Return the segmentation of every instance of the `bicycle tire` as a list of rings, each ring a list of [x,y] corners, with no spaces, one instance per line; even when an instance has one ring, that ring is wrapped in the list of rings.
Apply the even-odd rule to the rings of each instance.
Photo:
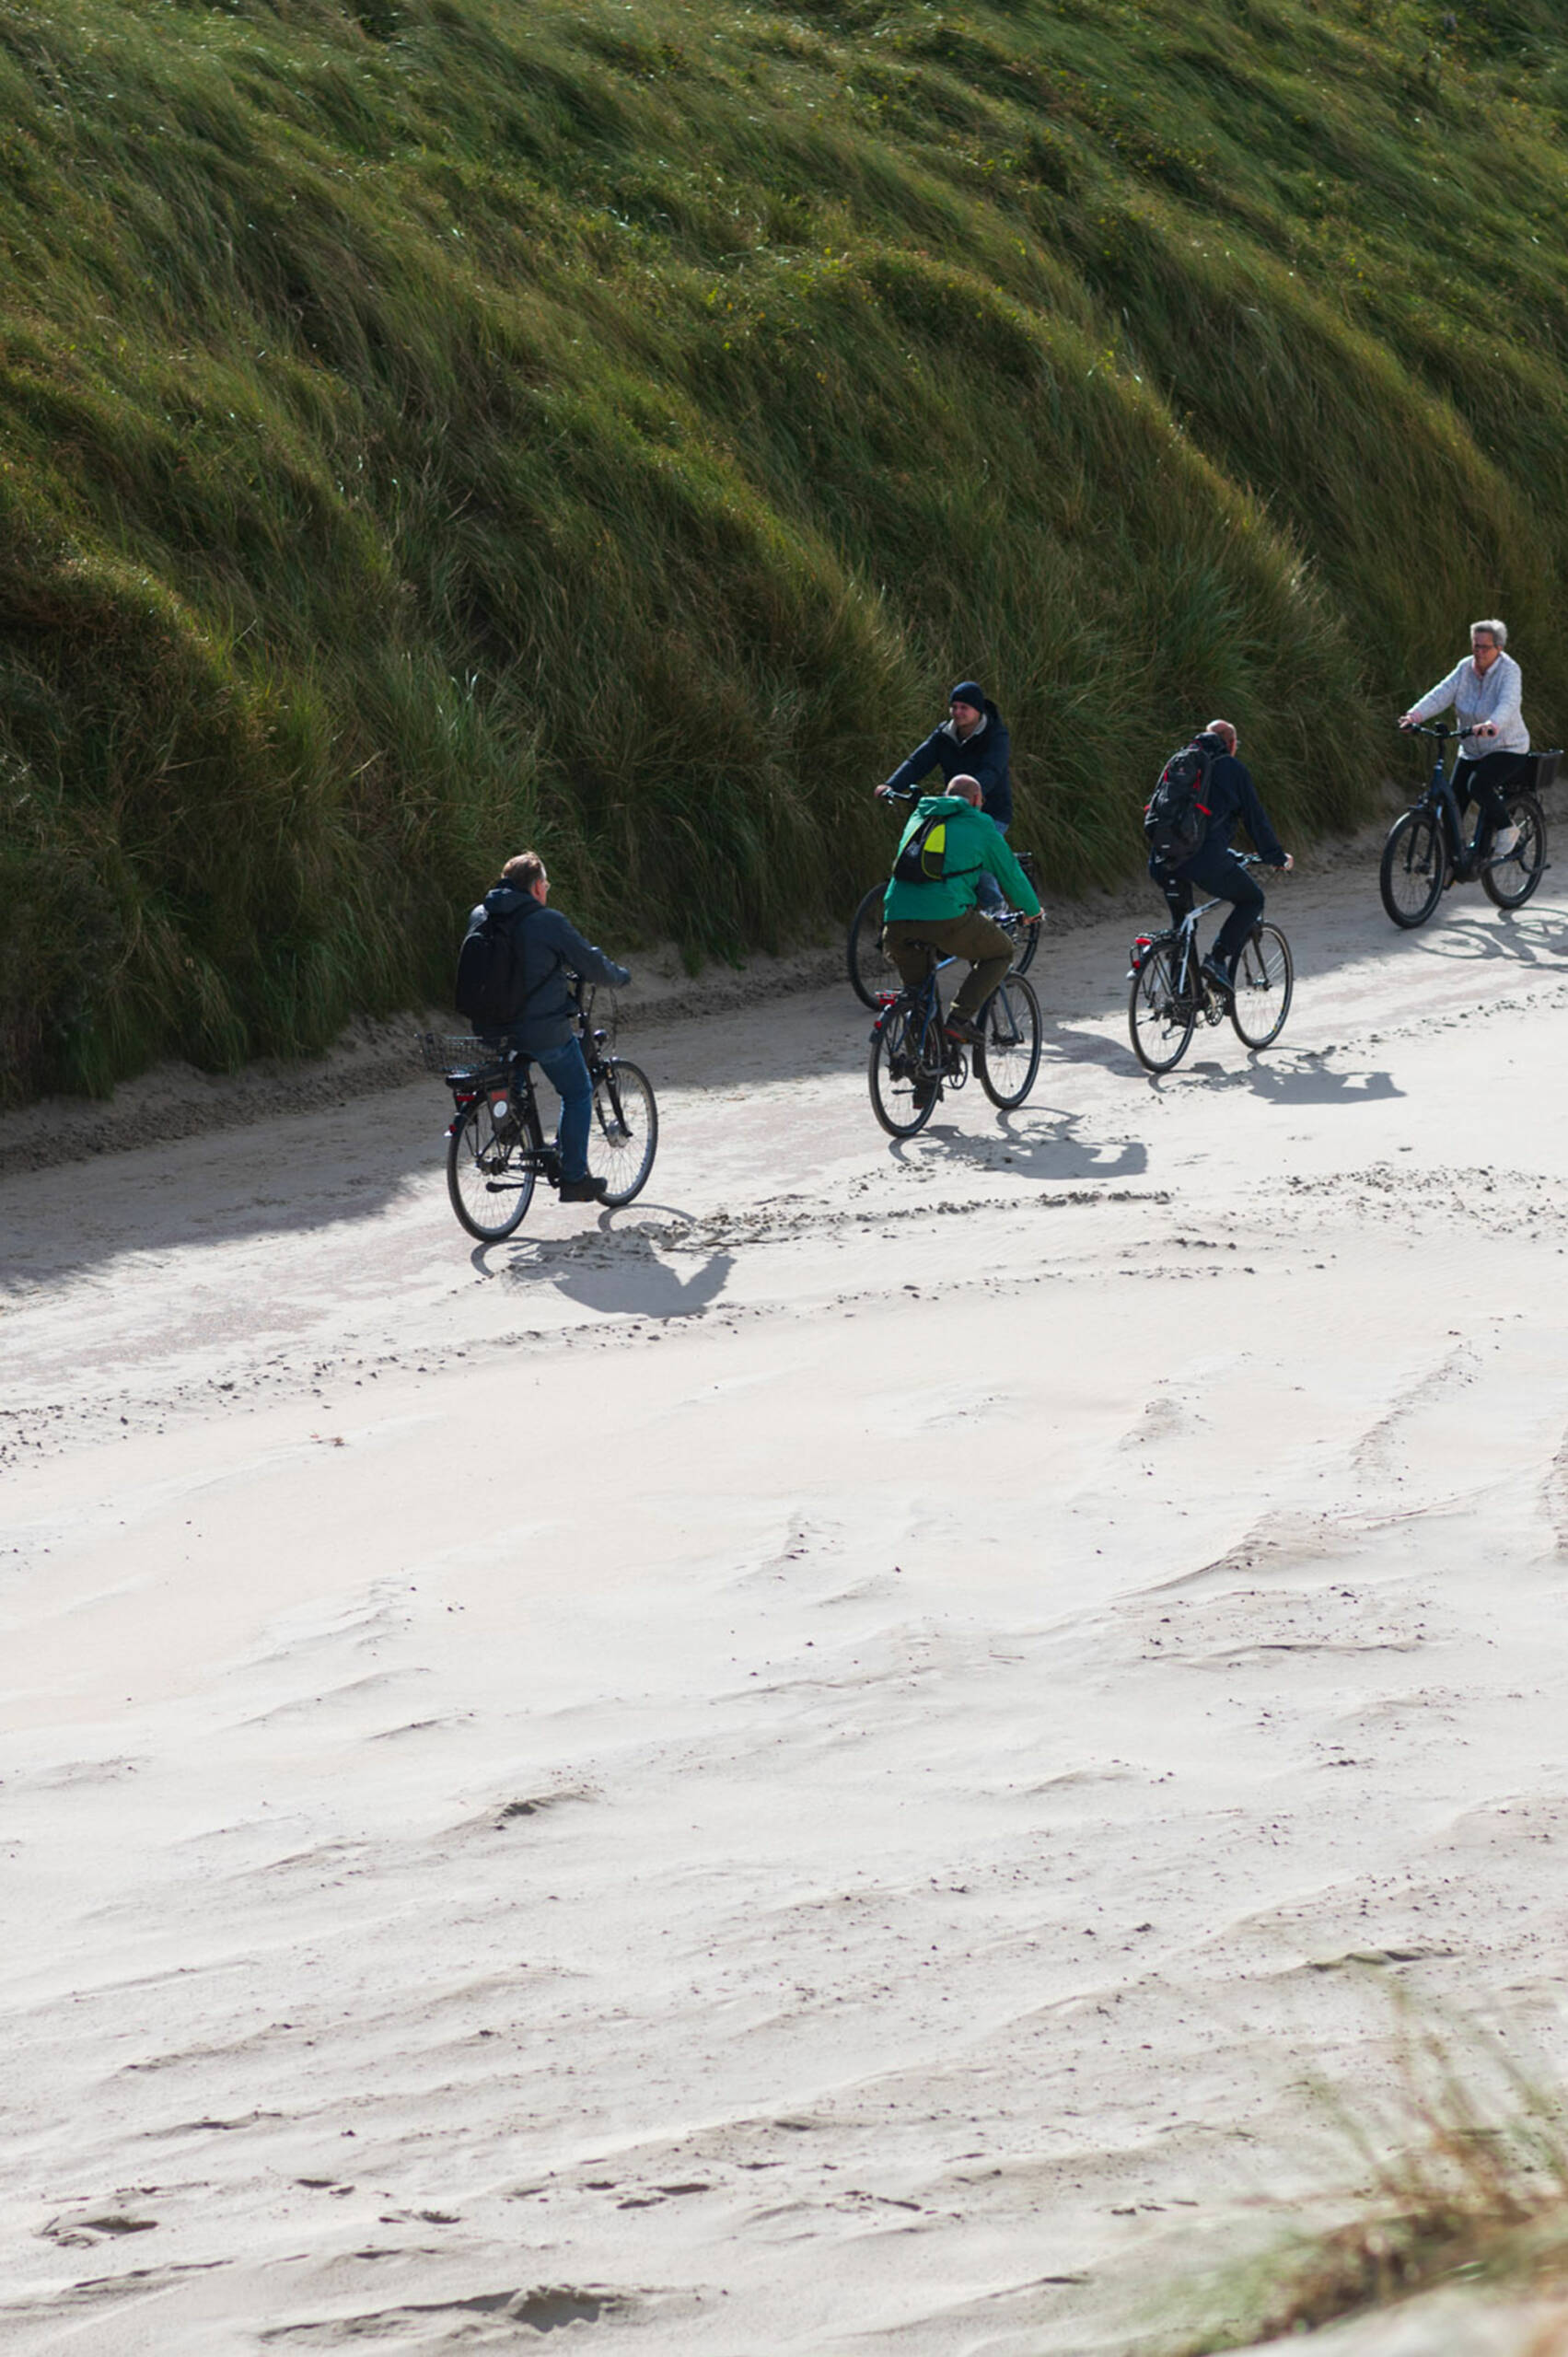
[[[879,993],[900,987],[900,977],[882,948],[884,885],[877,885],[863,897],[850,923],[846,946],[846,962],[849,981],[857,997],[869,1008],[876,1009]]]
[[[1197,1019],[1197,1008],[1191,999],[1183,999],[1179,989],[1179,951],[1168,944],[1150,947],[1132,981],[1129,999],[1129,1025],[1133,1051],[1140,1063],[1152,1074],[1160,1074],[1174,1069],[1191,1043]]]
[[[616,1058],[602,1065],[594,1074],[594,1129],[590,1136],[589,1174],[608,1180],[603,1201],[607,1207],[617,1208],[631,1202],[643,1189],[652,1169],[658,1141],[658,1113],[654,1090],[644,1071],[633,1062]]]
[[[1294,990],[1294,964],[1288,942],[1279,928],[1270,922],[1257,924],[1237,959],[1230,1004],[1231,1022],[1241,1042],[1254,1050],[1268,1048],[1278,1037],[1288,1015]]]
[[[1510,823],[1519,829],[1519,840],[1514,851],[1494,865],[1490,863],[1483,868],[1481,880],[1487,896],[1501,909],[1513,909],[1522,906],[1535,891],[1545,870],[1547,843],[1544,816],[1535,794],[1522,791],[1504,795]]]
[[[987,1004],[981,1019],[981,1039],[973,1054],[974,1068],[986,1096],[998,1109],[1008,1109],[1022,1103],[1034,1085],[1041,1054],[1041,1020],[1038,998],[1016,969],[1005,978]]]
[[[530,1150],[521,1135],[498,1138],[489,1100],[482,1097],[468,1106],[451,1130],[447,1143],[447,1175],[449,1198],[457,1218],[468,1233],[482,1243],[501,1241],[517,1229],[530,1206],[537,1175]]]
[[[877,1025],[872,1036],[867,1070],[872,1109],[880,1125],[890,1136],[913,1136],[928,1121],[937,1100],[939,1075],[924,1065],[919,1052],[927,1026],[912,1018],[906,1008],[895,1005]]]
[[[1448,861],[1442,826],[1434,811],[1420,806],[1402,814],[1390,830],[1382,853],[1379,874],[1380,896],[1388,916],[1400,929],[1413,929],[1427,921],[1437,906],[1447,877]]]

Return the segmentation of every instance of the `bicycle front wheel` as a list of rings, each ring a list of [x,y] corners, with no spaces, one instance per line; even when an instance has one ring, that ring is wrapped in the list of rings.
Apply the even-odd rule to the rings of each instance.
[[[1179,989],[1180,952],[1177,946],[1163,945],[1150,947],[1132,981],[1129,1002],[1129,1022],[1132,1047],[1141,1065],[1156,1075],[1173,1070],[1191,1040],[1196,1020],[1196,1006],[1190,998],[1184,998]]]
[[[1394,824],[1386,842],[1380,865],[1379,889],[1386,911],[1396,926],[1411,930],[1429,919],[1442,896],[1448,868],[1442,829],[1434,811],[1420,806],[1403,814]]]
[[[1277,926],[1266,922],[1256,926],[1237,959],[1231,999],[1231,1018],[1237,1036],[1248,1046],[1258,1051],[1270,1046],[1280,1034],[1289,1011],[1294,989],[1294,967],[1288,943]]]
[[[1015,1108],[1026,1098],[1037,1076],[1041,1050],[1040,1011],[1033,989],[1016,970],[1003,980],[981,1015],[981,1039],[974,1052],[974,1067],[986,1096],[1000,1109]]]
[[[1521,792],[1504,795],[1509,822],[1517,831],[1517,840],[1512,851],[1484,866],[1481,877],[1482,888],[1496,905],[1508,910],[1523,905],[1537,888],[1546,865],[1546,832],[1541,807],[1532,793]]]
[[[536,1173],[531,1153],[512,1115],[498,1133],[488,1099],[481,1097],[466,1109],[447,1137],[447,1173],[450,1202],[460,1225],[480,1242],[499,1241],[513,1233],[526,1216],[534,1190]]]
[[[878,993],[900,987],[900,977],[882,948],[884,886],[878,884],[866,893],[856,909],[849,929],[846,949],[847,976],[857,996],[866,1007],[876,1008]]]
[[[612,1208],[626,1205],[641,1191],[651,1171],[658,1140],[658,1115],[653,1088],[645,1074],[633,1062],[613,1058],[596,1072],[594,1082],[594,1125],[590,1135],[589,1175],[606,1179],[605,1205]]]
[[[927,1025],[900,1007],[890,1008],[873,1034],[868,1062],[868,1081],[873,1109],[882,1128],[895,1137],[911,1136],[925,1125],[936,1103],[938,1075],[923,1063],[921,1051]]]

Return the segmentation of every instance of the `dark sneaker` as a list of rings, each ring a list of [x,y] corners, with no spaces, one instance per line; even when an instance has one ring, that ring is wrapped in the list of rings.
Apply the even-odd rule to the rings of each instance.
[[[1232,977],[1213,957],[1207,957],[1202,960],[1202,972],[1211,987],[1228,996],[1233,994],[1234,987]]]
[[[951,1015],[943,1027],[945,1037],[950,1041],[969,1046],[976,1046],[981,1043],[982,1034],[977,1025],[970,1018]]]
[[[607,1190],[607,1181],[601,1177],[587,1175],[579,1178],[561,1180],[558,1199],[563,1202],[599,1202],[603,1201]]]

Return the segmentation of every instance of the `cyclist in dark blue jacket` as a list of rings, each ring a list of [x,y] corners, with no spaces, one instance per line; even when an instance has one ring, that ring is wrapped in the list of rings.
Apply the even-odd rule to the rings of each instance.
[[[515,941],[521,989],[517,1014],[510,1024],[486,1037],[534,1059],[563,1101],[557,1138],[561,1166],[560,1200],[570,1202],[603,1200],[605,1181],[588,1175],[587,1154],[591,1125],[592,1084],[575,1030],[571,976],[620,989],[630,983],[630,972],[587,941],[560,911],[548,907],[549,879],[541,857],[531,850],[505,862],[500,881],[470,913],[470,931],[489,914],[503,918]]]
[[[1256,791],[1249,771],[1237,757],[1237,733],[1227,720],[1212,721],[1197,741],[1213,753],[1202,800],[1208,813],[1205,834],[1198,850],[1172,871],[1152,857],[1149,872],[1164,891],[1174,924],[1179,924],[1193,906],[1193,887],[1232,902],[1232,908],[1202,964],[1209,981],[1228,993],[1232,988],[1236,960],[1266,906],[1263,891],[1231,850],[1232,834],[1240,822],[1265,863],[1288,873],[1295,862],[1282,848]]]
[[[917,785],[936,768],[947,786],[959,773],[975,778],[981,789],[981,808],[1005,836],[1013,818],[1009,732],[996,707],[975,679],[956,682],[949,695],[949,716],[875,790],[878,798],[913,798]],[[983,908],[1002,905],[1004,895],[989,873],[979,880],[980,905]]]
[[[949,694],[949,718],[934,730],[876,791],[881,798],[911,795],[915,785],[937,767],[946,784],[960,773],[974,777],[981,787],[981,809],[1005,832],[1013,819],[1009,733],[996,707],[975,680],[958,681]]]

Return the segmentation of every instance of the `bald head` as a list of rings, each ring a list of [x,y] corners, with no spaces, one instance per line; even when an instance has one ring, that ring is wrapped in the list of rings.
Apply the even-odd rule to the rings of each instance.
[[[1227,753],[1234,756],[1237,740],[1237,733],[1234,726],[1225,719],[1214,719],[1208,724],[1204,733],[1219,737],[1225,744]]]
[[[950,795],[963,799],[978,809],[982,800],[982,790],[978,780],[969,774],[958,774],[949,781],[946,790]]]

